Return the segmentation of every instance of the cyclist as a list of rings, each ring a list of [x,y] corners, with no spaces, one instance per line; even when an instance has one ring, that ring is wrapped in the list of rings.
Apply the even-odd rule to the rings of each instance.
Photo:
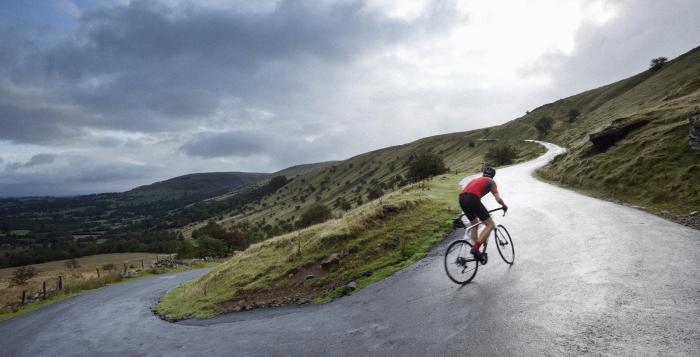
[[[459,199],[459,204],[472,225],[479,223],[477,217],[486,225],[480,234],[478,234],[478,226],[473,228],[471,232],[471,238],[474,243],[470,253],[477,259],[482,260],[482,254],[479,250],[480,246],[488,237],[495,227],[495,223],[481,201],[481,198],[490,192],[493,194],[497,202],[503,207],[506,212],[508,208],[500,196],[496,183],[493,179],[497,171],[492,167],[487,164],[483,170],[483,176],[478,178],[472,179],[464,188],[460,194]]]

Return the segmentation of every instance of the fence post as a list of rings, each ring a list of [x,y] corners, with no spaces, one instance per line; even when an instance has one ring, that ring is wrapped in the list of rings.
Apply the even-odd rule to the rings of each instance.
[[[127,272],[127,265],[128,264],[124,263],[124,272],[125,276]]]
[[[97,276],[99,280],[100,277],[100,272],[99,268],[96,268]]]
[[[26,290],[23,290],[22,293],[22,305],[26,304]]]
[[[43,281],[42,288],[43,294],[43,298],[45,299],[47,298],[46,281]]]
[[[60,274],[57,279],[57,290],[62,290],[63,286],[62,276]]]
[[[145,260],[141,259],[141,266],[143,270],[144,268],[144,261]]]

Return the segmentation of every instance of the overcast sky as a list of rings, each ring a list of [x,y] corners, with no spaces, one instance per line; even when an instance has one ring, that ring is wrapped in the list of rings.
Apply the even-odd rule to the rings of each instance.
[[[632,75],[646,69],[651,58],[661,56],[673,58],[700,44],[700,2],[693,0],[643,0],[415,1],[355,0],[291,1],[81,1],[0,1],[0,196],[35,195],[63,195],[124,190],[187,173],[213,171],[272,172],[295,164],[343,159],[357,154],[435,134],[466,130],[504,123],[537,106]]]

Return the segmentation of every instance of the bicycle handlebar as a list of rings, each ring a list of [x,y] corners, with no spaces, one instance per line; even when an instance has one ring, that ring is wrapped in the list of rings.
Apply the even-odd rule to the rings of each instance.
[[[491,210],[487,211],[490,213],[497,211],[502,210],[504,211],[503,216],[505,216],[507,212],[507,209],[503,207],[501,207]]]

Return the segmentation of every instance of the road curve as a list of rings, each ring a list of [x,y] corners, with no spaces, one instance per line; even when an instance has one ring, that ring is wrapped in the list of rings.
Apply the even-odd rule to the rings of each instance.
[[[648,355],[697,356],[700,349],[700,266],[697,262],[700,245],[700,232],[631,208],[595,199],[541,182],[531,176],[532,170],[546,163],[560,148],[547,143],[548,153],[532,161],[499,170],[495,180],[510,209],[508,216],[495,220],[506,225],[513,236],[517,262],[510,268],[494,255],[472,283],[461,287],[450,282],[443,271],[440,245],[428,257],[386,279],[349,296],[327,305],[254,311],[227,315],[208,321],[187,321],[175,324],[162,321],[150,312],[158,297],[184,281],[198,277],[204,271],[193,271],[116,285],[67,300],[25,316],[0,323],[0,356],[126,356],[157,355],[175,356],[320,355],[566,355],[577,354],[629,356]],[[489,199],[485,205],[494,207],[496,203]]]

